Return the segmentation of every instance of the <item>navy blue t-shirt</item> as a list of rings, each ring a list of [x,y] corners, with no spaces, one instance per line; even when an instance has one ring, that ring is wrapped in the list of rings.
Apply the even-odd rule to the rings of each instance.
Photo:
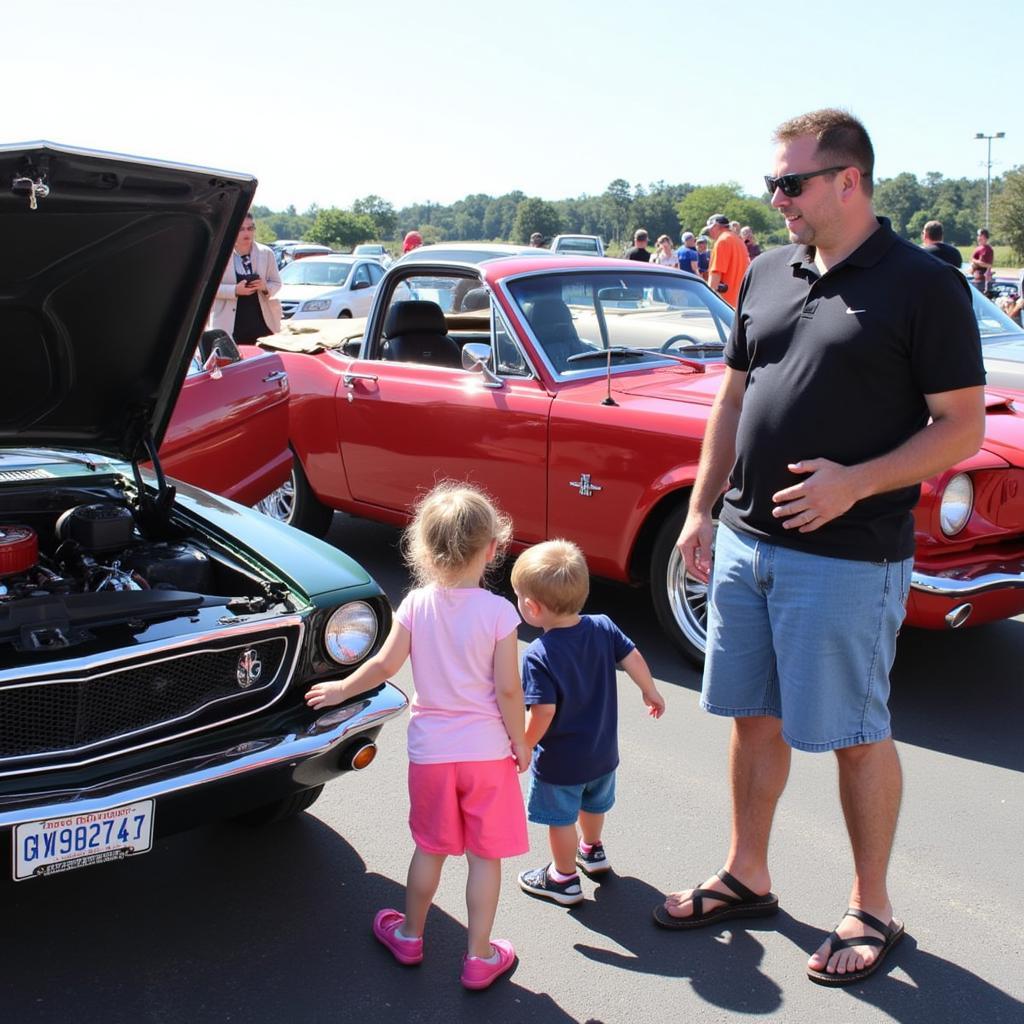
[[[697,275],[699,271],[699,254],[695,248],[691,248],[684,245],[678,249],[677,253],[680,264],[680,269]]]
[[[555,704],[556,710],[549,728],[534,750],[532,769],[538,779],[556,785],[577,785],[592,781],[614,770],[618,763],[616,666],[636,647],[605,615],[584,615],[575,626],[551,629],[530,644],[523,657],[522,676],[526,705]]]

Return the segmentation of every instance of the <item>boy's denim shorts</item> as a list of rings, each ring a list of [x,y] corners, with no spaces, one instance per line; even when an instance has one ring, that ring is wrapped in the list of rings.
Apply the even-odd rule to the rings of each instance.
[[[876,742],[890,736],[889,678],[910,585],[913,560],[877,563],[831,558],[782,546],[718,525],[708,608],[708,644],[700,706],[712,713],[731,717],[770,716],[782,719],[782,737],[795,749],[817,752]]]
[[[615,770],[589,782],[577,785],[561,785],[544,782],[531,773],[530,784],[527,801],[527,815],[530,822],[550,826],[567,826],[576,823],[581,810],[593,814],[602,814],[611,809],[615,801]]]

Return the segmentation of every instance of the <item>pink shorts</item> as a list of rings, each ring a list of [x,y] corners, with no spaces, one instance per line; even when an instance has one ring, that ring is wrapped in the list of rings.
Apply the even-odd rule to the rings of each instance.
[[[514,761],[511,757],[498,760],[428,764],[410,763],[408,777],[410,800],[409,824],[415,844],[429,854],[460,855],[467,851],[481,858],[496,859],[521,855],[529,850],[524,804]]]

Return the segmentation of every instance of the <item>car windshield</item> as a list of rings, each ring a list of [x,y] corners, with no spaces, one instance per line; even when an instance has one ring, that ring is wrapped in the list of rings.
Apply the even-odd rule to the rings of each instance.
[[[353,251],[353,255],[373,256],[378,255],[382,255],[384,251],[382,245],[364,244],[360,244],[355,247]]]
[[[560,238],[557,243],[557,251],[561,254],[580,254],[587,255],[596,254],[600,252],[598,244],[595,239],[581,238]]]
[[[602,370],[610,349],[612,369],[635,366],[642,361],[664,359],[666,354],[706,360],[719,360],[732,325],[733,311],[701,282],[681,273],[572,271],[558,274],[529,275],[509,282],[508,290],[530,328],[540,349],[555,372],[567,378]]]
[[[1024,332],[1019,326],[994,303],[988,299],[972,286],[972,301],[980,335],[983,345],[988,339],[1005,341],[1008,334],[1020,337]]]
[[[327,286],[339,287],[344,285],[353,264],[349,262],[333,261],[319,261],[315,259],[306,259],[293,262],[280,272],[282,284],[294,285]]]

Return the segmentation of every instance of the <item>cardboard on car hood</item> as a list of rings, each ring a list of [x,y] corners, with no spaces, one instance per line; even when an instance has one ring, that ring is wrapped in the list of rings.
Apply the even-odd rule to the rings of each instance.
[[[256,190],[254,177],[37,142],[0,147],[0,337],[5,363],[0,382],[0,446],[50,446],[86,450],[131,459],[141,457],[147,433],[159,445],[242,220]]]

